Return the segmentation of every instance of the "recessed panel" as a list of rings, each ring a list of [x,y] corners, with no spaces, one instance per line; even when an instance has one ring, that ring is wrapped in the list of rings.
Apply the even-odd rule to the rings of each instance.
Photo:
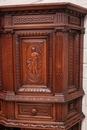
[[[17,88],[18,92],[24,93],[22,92],[31,93],[50,93],[50,95],[53,89],[53,68],[52,70],[53,64],[53,33],[49,31],[46,32],[45,30],[41,31],[42,30],[37,31],[31,30],[33,31],[20,31],[16,32],[15,39],[16,37],[15,54],[16,54],[15,61],[14,61],[16,65],[15,68],[14,75],[16,75],[15,79],[16,81],[15,87]]]
[[[32,84],[35,85],[39,84],[46,85],[46,40],[30,39],[26,39],[28,40],[22,40],[22,48],[21,46],[23,56],[22,60],[23,66],[23,76],[22,74],[23,78],[22,76],[23,80],[23,84],[26,85]]]
[[[26,119],[30,119],[31,117],[31,120],[38,120],[36,119],[41,120],[52,120],[53,118],[53,104],[40,104],[26,103],[17,103],[15,104],[16,110],[16,118],[19,119],[23,119],[21,118]]]

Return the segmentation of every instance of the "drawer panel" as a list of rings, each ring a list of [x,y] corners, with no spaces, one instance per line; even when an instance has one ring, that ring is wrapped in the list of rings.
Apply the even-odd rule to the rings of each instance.
[[[56,115],[52,113],[55,113],[55,105],[53,104],[42,104],[34,103],[36,104],[30,103],[16,103],[15,106],[16,111],[16,115],[15,115],[17,119],[25,119],[38,120],[36,119],[40,120],[38,119],[42,120],[40,119],[45,120],[53,120],[55,116]]]

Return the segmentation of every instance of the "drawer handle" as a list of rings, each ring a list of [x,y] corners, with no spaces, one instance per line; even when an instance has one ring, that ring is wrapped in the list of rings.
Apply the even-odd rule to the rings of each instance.
[[[32,114],[35,115],[36,115],[37,111],[34,107],[32,110]]]

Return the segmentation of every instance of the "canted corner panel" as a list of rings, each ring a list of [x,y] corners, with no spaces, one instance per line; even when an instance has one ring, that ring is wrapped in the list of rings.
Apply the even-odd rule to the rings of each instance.
[[[30,103],[16,103],[15,106],[16,112],[16,116],[15,114],[17,120],[18,119],[25,119],[38,120],[36,119],[41,120],[53,120],[54,119],[53,110],[54,112],[53,108],[54,110],[53,104],[44,104]]]
[[[13,89],[13,60],[12,62],[13,54],[12,50],[13,52],[12,47],[12,34],[8,33],[9,34],[2,34],[2,40],[1,38],[2,42],[2,59],[3,63],[2,61],[2,67],[3,71],[2,78],[3,82],[2,80],[3,84],[3,89],[10,91],[14,90]],[[5,78],[5,82],[4,80]]]
[[[23,33],[19,32],[17,32],[18,34],[16,36],[16,63],[17,79],[17,83],[18,91],[21,92],[40,92],[44,93],[45,92],[50,93],[53,85],[52,80],[52,72],[53,52],[52,43],[53,45],[52,39],[52,35],[51,31],[50,33],[43,31],[44,32],[25,31]],[[50,66],[48,67],[47,68],[47,63]],[[49,51],[48,49],[49,46]]]
[[[69,91],[72,92],[77,90],[79,86],[79,73],[80,75],[79,70],[80,72],[79,68],[79,64],[80,64],[79,60],[80,56],[79,58],[80,49],[79,51],[80,47],[79,34],[77,33],[73,34],[70,34],[69,37],[69,75],[68,73],[69,77]]]
[[[56,85],[56,92],[61,92],[61,91],[63,84],[63,34],[61,33],[57,33],[56,36],[56,54],[55,52],[56,58],[56,81],[55,79]]]
[[[12,57],[13,59],[12,48],[12,34],[8,34],[7,37],[7,42],[8,40],[7,47],[7,66],[8,80],[8,84],[9,90],[12,90],[13,88],[13,64]]]
[[[75,115],[79,113],[78,108],[79,106],[80,108],[78,101],[79,100],[72,100],[74,101],[70,101],[68,104],[68,117],[67,118],[73,117]]]

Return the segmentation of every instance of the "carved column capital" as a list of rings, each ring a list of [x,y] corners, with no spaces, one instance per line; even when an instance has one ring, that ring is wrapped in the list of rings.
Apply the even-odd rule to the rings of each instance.
[[[55,28],[54,30],[55,34],[56,32],[60,32],[67,33],[69,30],[70,29],[66,27],[63,27],[59,28]]]
[[[6,29],[2,32],[4,33],[7,34],[5,33],[9,33],[13,34],[14,32],[14,30],[12,29]]]
[[[66,28],[62,29],[63,34],[64,33],[66,33],[70,30],[67,28]]]

